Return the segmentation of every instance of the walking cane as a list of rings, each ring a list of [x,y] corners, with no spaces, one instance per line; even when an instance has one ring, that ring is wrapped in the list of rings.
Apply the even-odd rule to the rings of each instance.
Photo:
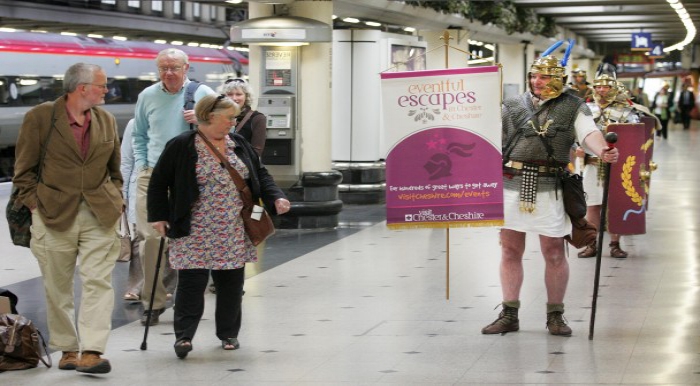
[[[605,169],[605,176],[604,183],[603,200],[601,208],[600,222],[598,230],[598,236],[596,258],[596,263],[591,317],[589,329],[589,340],[593,339],[598,294],[600,275],[602,251],[601,245],[602,246],[607,216],[608,197],[610,176],[611,164],[606,162]],[[605,135],[605,139],[608,145],[609,149],[613,149],[617,140],[617,134],[613,132],[610,132]]]
[[[143,341],[140,347],[141,350],[147,350],[147,338],[149,330],[152,315],[153,305],[156,289],[156,284],[158,280],[159,273],[161,264],[161,260],[163,253],[165,242],[165,236],[162,236],[160,242],[158,255],[152,288],[147,317]]]

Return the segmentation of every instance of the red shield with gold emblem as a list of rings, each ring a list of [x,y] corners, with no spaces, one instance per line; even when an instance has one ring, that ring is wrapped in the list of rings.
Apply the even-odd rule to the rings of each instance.
[[[616,146],[619,152],[619,161],[611,166],[610,182],[608,197],[608,232],[624,235],[646,234],[646,218],[648,186],[648,165],[649,161],[647,157],[649,132],[643,122],[636,124],[609,124],[606,131],[618,133],[618,140]]]

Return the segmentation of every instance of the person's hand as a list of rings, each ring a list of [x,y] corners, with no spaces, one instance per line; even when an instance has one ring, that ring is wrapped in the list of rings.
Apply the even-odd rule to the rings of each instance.
[[[290,210],[291,205],[289,201],[286,199],[282,198],[275,200],[275,206],[277,214],[280,215],[286,213]]]
[[[581,146],[577,146],[575,150],[575,156],[581,158],[585,157],[585,152]]]
[[[605,162],[610,163],[615,163],[618,161],[619,153],[617,148],[608,148],[602,151],[604,152],[602,153],[600,158]]]
[[[185,121],[191,124],[197,124],[197,120],[195,115],[195,111],[193,110],[183,110],[183,117]]]
[[[169,225],[167,221],[159,221],[157,222],[150,223],[150,224],[157,233],[163,238],[166,234],[167,229],[169,229]]]

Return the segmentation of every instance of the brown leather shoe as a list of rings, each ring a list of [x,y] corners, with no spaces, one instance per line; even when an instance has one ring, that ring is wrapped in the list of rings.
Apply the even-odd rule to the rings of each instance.
[[[72,351],[70,352],[63,352],[63,353],[58,365],[58,368],[62,370],[75,370],[77,366],[78,360],[78,351]]]
[[[570,336],[572,333],[572,329],[566,324],[566,320],[563,316],[563,312],[555,311],[547,314],[547,321],[546,326],[549,331],[550,335],[566,336]]]
[[[578,257],[581,258],[588,258],[595,257],[597,253],[597,250],[596,243],[592,243],[592,244],[586,246],[586,248],[578,253]]]
[[[482,329],[482,334],[499,334],[518,331],[519,329],[518,308],[510,307],[503,305],[503,309],[496,320]]]
[[[93,351],[83,351],[80,359],[77,365],[76,371],[86,373],[99,374],[103,374],[111,372],[111,367],[110,362],[106,359],[100,357],[100,353]]]
[[[610,242],[609,247],[610,245],[610,256],[614,258],[626,258],[628,257],[628,253],[620,248],[620,246],[619,242]]]

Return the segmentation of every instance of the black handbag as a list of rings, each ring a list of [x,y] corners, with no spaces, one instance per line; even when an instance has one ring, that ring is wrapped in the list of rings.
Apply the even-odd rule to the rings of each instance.
[[[19,189],[14,186],[6,208],[6,217],[11,238],[14,245],[25,247],[30,247],[31,235],[32,215],[30,209],[18,201]],[[46,139],[41,148],[40,157],[36,172],[37,176],[37,182],[41,183],[41,176],[42,168],[46,153],[48,144],[52,134],[55,122],[55,107],[53,108],[51,122],[51,127]]]
[[[587,207],[585,193],[583,187],[583,179],[581,175],[571,173],[565,170],[563,170],[559,175],[559,181],[562,187],[563,202],[566,213],[573,219],[580,219],[586,217]]]

